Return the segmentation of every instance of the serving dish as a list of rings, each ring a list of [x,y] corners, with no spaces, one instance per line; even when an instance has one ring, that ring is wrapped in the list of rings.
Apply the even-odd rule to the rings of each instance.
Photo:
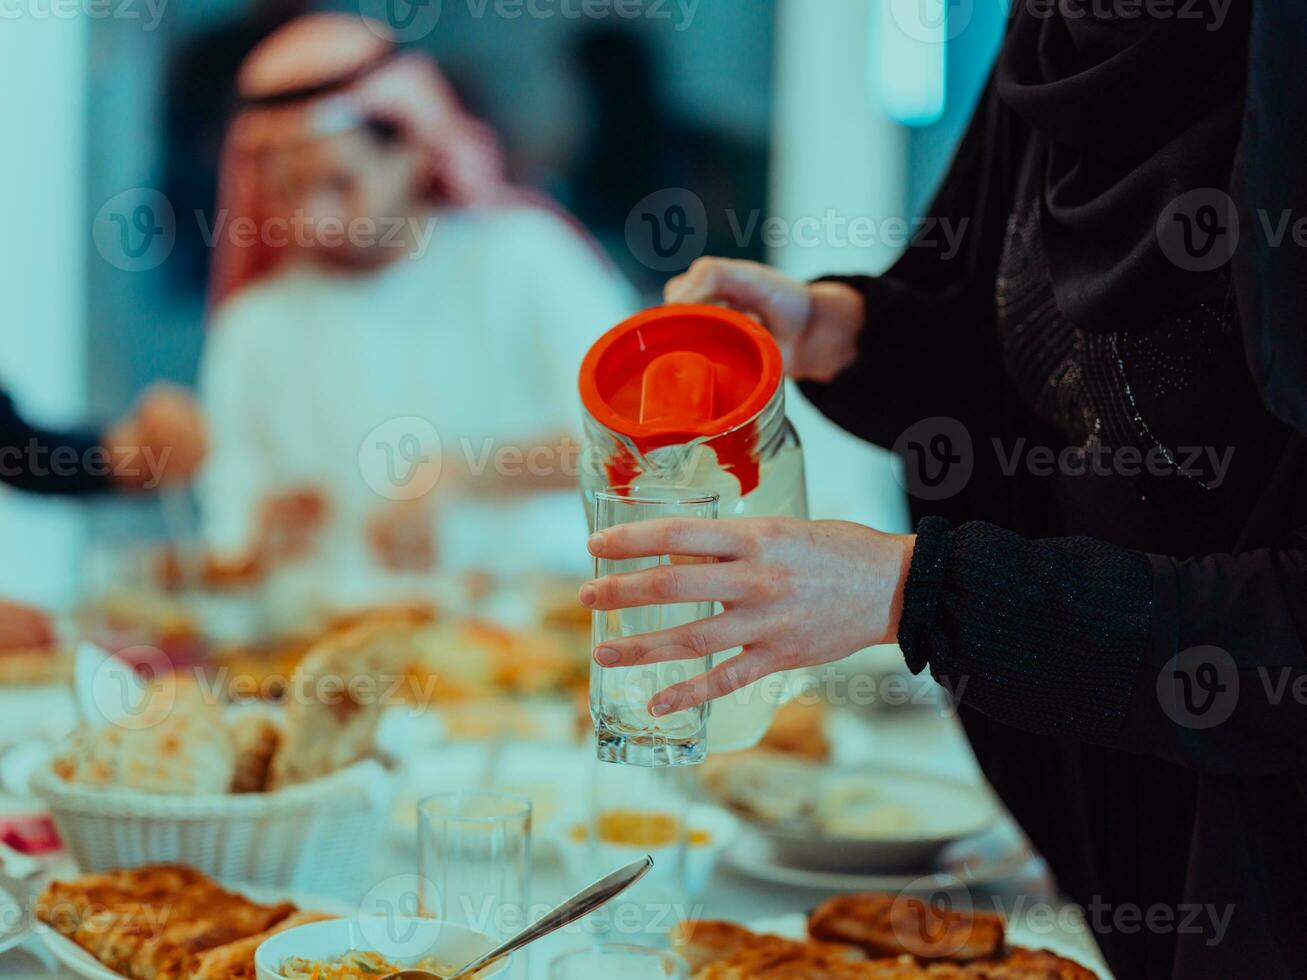
[[[1000,811],[988,788],[932,774],[875,765],[844,767],[822,765],[759,750],[709,768],[705,783],[711,796],[740,816],[755,833],[767,841],[777,862],[795,869],[847,873],[895,873],[929,868],[944,848],[959,840],[981,835],[992,826]]]

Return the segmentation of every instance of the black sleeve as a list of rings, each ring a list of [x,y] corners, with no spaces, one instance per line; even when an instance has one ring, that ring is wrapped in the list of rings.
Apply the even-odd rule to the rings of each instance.
[[[947,415],[971,424],[992,407],[992,393],[979,390],[977,379],[987,376],[986,367],[998,368],[994,326],[995,279],[1008,215],[1011,211],[1024,137],[1017,122],[996,97],[992,78],[980,100],[947,174],[926,215],[915,220],[916,233],[899,261],[884,276],[835,276],[825,280],[845,282],[864,295],[866,321],[860,337],[858,357],[851,367],[829,383],[804,382],[801,387],[805,397],[837,425],[866,440],[890,448],[907,427],[924,418]]]
[[[50,431],[33,426],[21,417],[8,394],[0,391],[0,481],[23,491],[42,494],[81,495],[103,492],[111,488],[111,462],[107,450],[101,446],[98,437],[89,433]]]
[[[959,700],[1010,726],[1037,734],[1066,735],[1213,773],[1270,772],[1301,767],[1307,746],[1307,683],[1302,625],[1307,622],[1307,534],[1300,531],[1283,547],[1185,560],[1146,555],[1085,538],[1031,540],[979,521],[952,528],[940,517],[922,520],[907,581],[898,640],[914,673],[927,668]]]

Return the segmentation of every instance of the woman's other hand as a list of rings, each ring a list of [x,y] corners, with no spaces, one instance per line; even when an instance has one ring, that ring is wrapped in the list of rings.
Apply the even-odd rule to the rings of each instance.
[[[687,272],[670,280],[664,289],[667,303],[723,303],[757,318],[778,341],[789,375],[797,380],[831,381],[855,361],[857,353],[857,341],[864,322],[864,300],[852,287],[839,283],[804,284],[760,263],[708,257],[697,260]]]
[[[39,609],[23,604],[0,600],[0,651],[48,647],[54,644],[55,637],[54,630],[49,616]]]
[[[696,658],[742,646],[743,651],[703,675],[660,692],[650,701],[650,712],[659,716],[723,696],[771,673],[836,661],[866,647],[896,639],[904,586],[915,541],[914,536],[885,534],[855,523],[778,518],[753,518],[722,521],[680,519],[643,522],[608,529],[592,536],[588,547],[595,557],[623,559],[669,555],[709,558],[707,563],[675,564],[593,580],[581,588],[581,604],[596,611],[685,602],[721,602],[724,611],[713,617],[673,629],[605,642],[593,655],[601,667],[627,666]]]
[[[208,452],[208,441],[204,421],[197,403],[188,391],[175,385],[162,383],[153,385],[144,392],[129,415],[106,429],[103,442],[111,457],[115,479],[124,488],[151,490],[159,486],[189,482],[195,476]]]

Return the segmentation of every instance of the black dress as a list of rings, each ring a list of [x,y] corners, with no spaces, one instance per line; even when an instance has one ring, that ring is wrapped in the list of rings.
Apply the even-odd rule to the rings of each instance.
[[[1304,437],[1269,412],[1245,360],[1239,293],[1226,269],[1201,277],[1167,309],[1116,329],[1077,330],[1058,309],[1041,231],[1041,151],[990,85],[931,213],[968,224],[966,248],[956,259],[920,242],[885,276],[843,278],[866,298],[867,318],[856,363],[829,385],[804,384],[804,392],[826,415],[851,432],[905,454],[918,531],[898,640],[913,671],[929,668],[961,701],[961,716],[985,774],[1049,861],[1065,892],[1081,904],[1117,977],[1273,978],[1307,976],[1307,932],[1297,922],[1307,903],[1307,773],[1307,718],[1304,641],[1307,631],[1307,456]]]

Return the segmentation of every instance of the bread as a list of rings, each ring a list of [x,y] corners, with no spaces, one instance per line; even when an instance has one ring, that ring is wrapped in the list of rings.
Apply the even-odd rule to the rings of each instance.
[[[254,959],[256,950],[270,936],[294,927],[333,918],[321,913],[300,911],[293,913],[271,928],[261,933],[210,950],[199,957],[187,980],[257,980]]]
[[[60,648],[34,647],[0,651],[0,686],[7,686],[66,683],[73,678],[73,659],[68,651]]]
[[[195,680],[171,673],[155,681],[145,703],[119,723],[77,732],[54,762],[54,773],[70,783],[171,795],[227,794],[235,775],[236,751],[231,733],[224,722],[217,699],[205,692]]]
[[[193,869],[174,865],[155,865],[131,870],[89,875],[70,883],[54,882],[38,897],[36,916],[61,935],[70,938],[108,968],[134,980],[188,980],[206,952],[267,932],[297,911],[289,902],[263,906],[226,890]]]
[[[1096,980],[1094,972],[1048,951],[1003,946],[1001,939],[992,955],[965,960],[936,958],[922,959],[899,947],[888,954],[865,958],[869,936],[880,950],[894,944],[880,934],[887,916],[892,918],[897,896],[887,895],[842,896],[823,904],[813,917],[826,934],[839,934],[856,940],[856,945],[825,941],[810,929],[810,939],[803,941],[762,934],[728,922],[698,921],[683,922],[670,933],[673,945],[691,966],[694,980]],[[992,916],[980,912],[976,917],[984,924],[979,930],[992,940]],[[966,916],[961,913],[944,917],[953,930]],[[910,909],[928,908],[925,903],[916,898],[904,905]],[[960,947],[963,955],[977,951],[984,943]],[[942,954],[943,946],[936,946],[928,952]]]
[[[942,908],[916,895],[857,894],[838,896],[827,900],[810,914],[808,925],[810,935],[818,939],[856,945],[873,957],[895,956],[906,953],[920,960],[948,960],[958,962],[992,958],[1001,954],[1004,947],[1004,923],[1001,917],[992,913]]]
[[[273,757],[267,781],[268,791],[313,780],[349,765],[371,754],[375,732],[385,705],[396,699],[413,658],[411,626],[402,622],[380,621],[366,623],[326,638],[313,646],[295,669],[287,692],[284,735]]]
[[[231,792],[236,793],[262,792],[266,787],[272,760],[281,741],[281,730],[269,717],[251,715],[234,721],[230,724],[235,750],[235,763]]]
[[[772,935],[755,933],[746,928],[729,922],[710,920],[688,920],[680,923],[669,933],[669,941],[679,954],[696,970],[714,962],[727,961],[747,951],[752,959],[770,960],[775,963],[806,960],[846,962],[866,958],[857,948],[849,945],[816,941],[796,941]]]

